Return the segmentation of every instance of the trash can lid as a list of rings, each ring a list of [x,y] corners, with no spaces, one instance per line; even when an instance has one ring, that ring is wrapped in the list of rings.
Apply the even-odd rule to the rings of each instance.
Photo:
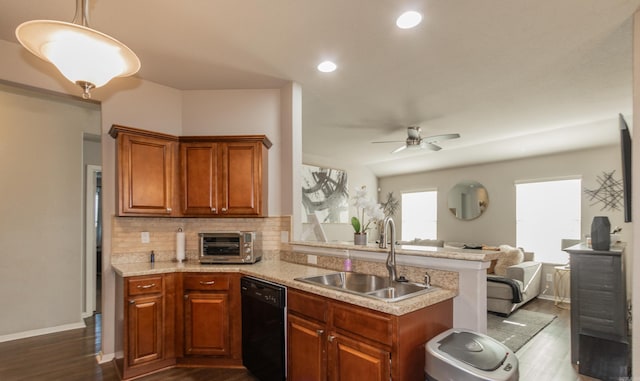
[[[498,368],[506,359],[508,352],[502,344],[488,337],[475,334],[475,333],[461,331],[463,332],[454,332],[449,335],[438,342],[440,345],[439,350],[450,355],[454,358],[474,367],[486,371],[492,371]]]

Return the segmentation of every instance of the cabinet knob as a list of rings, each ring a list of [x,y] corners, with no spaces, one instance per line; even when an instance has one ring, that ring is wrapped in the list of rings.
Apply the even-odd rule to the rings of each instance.
[[[322,336],[324,334],[324,330],[320,329],[316,330],[316,332],[318,336]]]
[[[211,212],[216,213],[217,211],[218,210],[214,207],[215,208],[211,208]]]
[[[331,335],[329,335],[328,340],[329,342],[333,342],[335,338],[335,336]]]
[[[188,300],[189,299],[189,295],[187,294],[185,294],[184,297],[185,300]]]
[[[226,214],[227,210],[226,208],[222,208],[221,210],[224,214],[225,212]]]
[[[172,212],[172,208],[166,208],[167,212]]]
[[[130,299],[129,302],[129,304],[133,304],[131,305],[135,304],[135,300]]]

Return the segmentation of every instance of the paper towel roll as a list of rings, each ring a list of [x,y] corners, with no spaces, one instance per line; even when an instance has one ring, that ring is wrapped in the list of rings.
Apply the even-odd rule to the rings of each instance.
[[[185,257],[185,234],[181,229],[177,232],[176,237],[176,257],[178,262],[184,261]]]

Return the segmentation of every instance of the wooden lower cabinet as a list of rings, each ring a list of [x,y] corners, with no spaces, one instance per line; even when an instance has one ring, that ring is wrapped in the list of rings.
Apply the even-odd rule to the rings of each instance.
[[[301,291],[289,289],[288,294],[288,381],[301,381],[378,380],[409,381],[424,380],[425,351],[424,344],[434,336],[452,327],[453,315],[453,305],[450,299],[401,316],[396,316],[333,300]]]
[[[198,273],[174,273],[116,278],[116,309],[116,366],[123,379],[135,378],[167,367],[180,366],[242,367],[242,329],[240,285],[240,273]],[[379,381],[409,381],[424,380],[425,350],[424,345],[428,340],[453,326],[453,300],[444,301],[401,316],[387,314],[290,288],[288,294],[287,347],[288,381],[339,381],[356,380]]]
[[[116,292],[124,301],[116,309],[116,313],[122,332],[117,336],[116,349],[121,354],[116,356],[116,365],[123,379],[139,376],[160,369],[171,366],[175,364],[175,346],[174,342],[175,332],[175,274],[166,274],[162,275],[144,276],[125,278],[118,278],[116,284]]]
[[[326,380],[326,375],[325,324],[319,323],[299,317],[293,314],[289,314],[287,323],[288,327],[288,348],[295,348],[295,351],[289,351],[289,355],[288,380]]]
[[[229,297],[227,294],[194,292],[185,295],[185,309],[184,316],[185,338],[185,344],[184,353],[187,355],[216,355],[222,356],[230,354],[230,335],[229,328],[230,324],[229,307]]]
[[[334,333],[329,336],[328,352],[328,360],[330,380],[355,380],[388,381],[390,378],[390,374],[391,352],[384,346],[370,345],[358,339],[354,339],[349,336]]]
[[[177,329],[176,336],[178,363],[193,365],[242,366],[241,349],[241,307],[239,287],[239,275],[232,273],[185,273],[181,275],[182,279],[180,292],[182,303],[178,303],[177,314],[181,323]]]

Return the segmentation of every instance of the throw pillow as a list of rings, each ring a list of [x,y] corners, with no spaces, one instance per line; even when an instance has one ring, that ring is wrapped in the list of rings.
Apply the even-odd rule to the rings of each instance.
[[[521,249],[509,246],[510,245],[500,245],[500,250],[502,253],[498,259],[496,265],[494,269],[494,274],[502,276],[506,276],[506,271],[508,267],[521,263],[524,259],[524,255]]]

